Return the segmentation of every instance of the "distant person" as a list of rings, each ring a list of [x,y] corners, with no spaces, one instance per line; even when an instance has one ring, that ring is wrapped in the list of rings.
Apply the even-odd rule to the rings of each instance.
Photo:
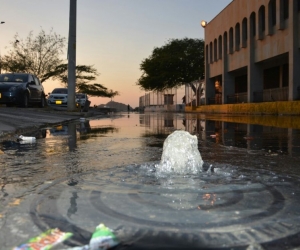
[[[130,105],[128,103],[127,110],[128,108],[128,114],[130,111]]]

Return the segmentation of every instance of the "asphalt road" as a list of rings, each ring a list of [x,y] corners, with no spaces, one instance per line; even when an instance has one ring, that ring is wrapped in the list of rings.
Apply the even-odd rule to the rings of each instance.
[[[26,108],[10,107],[6,107],[0,106],[0,141],[10,136],[17,134],[21,134],[30,131],[38,130],[42,126],[52,125],[66,121],[77,119],[81,117],[91,116],[93,114],[90,112],[75,112],[59,111],[53,110],[47,107],[45,108]]]

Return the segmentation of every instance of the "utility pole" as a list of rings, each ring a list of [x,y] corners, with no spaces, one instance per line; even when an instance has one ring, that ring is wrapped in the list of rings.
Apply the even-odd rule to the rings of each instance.
[[[0,52],[0,73],[1,75],[2,66],[2,62],[1,53],[1,49]],[[1,20],[0,24],[4,24],[6,22],[2,21]]]
[[[69,23],[69,28],[68,49],[68,103],[67,110],[69,111],[73,111],[76,109],[75,100],[76,77],[76,24],[77,4],[77,0],[70,0],[70,4]]]

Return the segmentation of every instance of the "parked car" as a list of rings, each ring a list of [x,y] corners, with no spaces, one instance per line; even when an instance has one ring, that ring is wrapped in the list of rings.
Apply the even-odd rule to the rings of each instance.
[[[0,75],[0,104],[6,104],[6,106],[19,105],[27,108],[29,104],[38,103],[40,107],[44,107],[46,103],[45,102],[45,95],[43,86],[37,76],[27,73],[5,73]]]
[[[86,93],[76,93],[76,103],[82,108],[84,107],[86,102],[88,101],[88,97]]]
[[[48,101],[48,105],[53,107],[56,106],[63,107],[67,107],[68,93],[68,89],[66,88],[56,88],[49,94]]]

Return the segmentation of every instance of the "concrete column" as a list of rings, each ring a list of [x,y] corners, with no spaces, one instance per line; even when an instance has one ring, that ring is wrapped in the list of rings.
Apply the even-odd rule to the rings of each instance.
[[[279,75],[280,79],[279,80],[279,87],[282,88],[283,86],[283,65],[280,65],[279,72],[280,70]]]
[[[226,33],[223,37],[223,47],[222,64],[223,62],[222,69],[222,104],[226,104],[228,103],[228,99],[227,96],[235,93],[235,80],[228,72],[228,47],[227,37]]]
[[[209,58],[209,48],[208,43],[205,47],[205,104],[208,105],[209,103],[209,98],[210,98],[214,97],[215,93],[215,89],[214,82],[211,78],[210,80],[210,73]]]
[[[255,64],[256,60],[255,55],[256,51],[255,50],[255,43],[257,42],[258,28],[258,20],[257,15],[256,13],[253,17],[252,14],[249,19],[248,40],[248,49],[249,57],[248,55],[249,60],[248,65],[248,78],[247,95],[248,103],[251,103],[258,100],[254,100],[254,92],[259,92],[263,91],[263,70]],[[257,27],[254,27],[252,18],[255,19],[255,26]],[[256,32],[255,37],[253,34],[255,28]]]
[[[291,101],[296,100],[298,96],[298,92],[297,88],[300,87],[300,62],[299,39],[299,22],[297,0],[290,0],[289,3],[289,12],[288,27],[290,31],[289,34],[289,40],[288,38],[289,46],[289,87],[288,100]]]

